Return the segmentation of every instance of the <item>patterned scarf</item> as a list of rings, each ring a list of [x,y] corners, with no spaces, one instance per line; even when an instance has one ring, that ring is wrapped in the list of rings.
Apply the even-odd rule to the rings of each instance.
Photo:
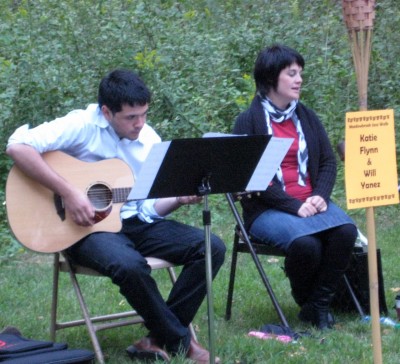
[[[271,120],[276,123],[280,123],[286,120],[290,119],[294,122],[299,140],[299,148],[297,153],[298,165],[298,172],[299,174],[298,183],[301,187],[306,185],[308,154],[308,150],[299,118],[295,112],[298,102],[297,100],[293,100],[289,105],[287,109],[283,110],[280,109],[271,102],[272,101],[267,98],[262,99],[262,104],[265,112],[268,134],[273,136],[273,130],[271,124]],[[277,177],[285,190],[285,186],[282,172],[280,166],[277,172]]]

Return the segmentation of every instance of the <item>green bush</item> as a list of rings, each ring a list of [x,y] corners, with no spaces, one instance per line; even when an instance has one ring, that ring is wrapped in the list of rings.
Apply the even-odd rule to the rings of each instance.
[[[306,59],[302,100],[319,114],[327,129],[333,146],[344,137],[344,112],[358,110],[356,82],[347,32],[342,17],[341,2],[336,0],[268,0],[188,1],[154,0],[126,1],[108,0],[66,1],[43,0],[5,0],[0,3],[1,18],[0,27],[0,144],[5,148],[8,137],[17,126],[26,123],[35,125],[62,115],[74,108],[82,108],[96,100],[97,87],[101,77],[115,67],[125,67],[137,71],[149,85],[153,92],[153,101],[149,121],[165,139],[200,136],[207,131],[230,132],[237,114],[248,106],[254,92],[252,69],[256,55],[265,46],[275,42],[282,42],[298,49]],[[377,4],[369,82],[369,109],[393,108],[398,115],[400,105],[397,78],[400,66],[396,32],[391,31],[400,27],[400,12],[397,0],[381,0]],[[3,188],[10,165],[8,158],[4,155],[0,160],[1,184]],[[341,180],[335,193],[343,196]],[[2,228],[6,230],[5,215],[2,211]]]

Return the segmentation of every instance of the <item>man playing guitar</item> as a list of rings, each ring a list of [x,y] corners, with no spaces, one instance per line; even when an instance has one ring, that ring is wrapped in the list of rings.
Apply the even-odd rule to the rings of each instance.
[[[201,197],[195,196],[180,197],[129,201],[122,206],[120,213],[122,228],[119,232],[97,231],[83,237],[65,250],[68,256],[78,264],[89,267],[111,278],[127,301],[144,319],[149,335],[134,344],[138,353],[149,352],[168,361],[169,355],[184,354],[196,363],[209,364],[209,352],[192,339],[188,327],[196,314],[206,294],[205,253],[204,234],[202,230],[165,218],[170,213],[183,205],[201,202]],[[129,71],[117,69],[111,72],[103,78],[99,86],[98,103],[90,105],[84,110],[75,110],[62,117],[30,129],[26,126],[19,127],[9,139],[6,153],[15,161],[15,166],[25,174],[60,197],[67,216],[75,224],[89,229],[96,224],[96,210],[86,193],[71,183],[43,158],[47,152],[60,151],[81,161],[94,162],[115,158],[122,159],[136,176],[153,144],[160,142],[160,137],[146,122],[151,95],[147,87],[137,75]],[[167,300],[163,299],[155,282],[151,276],[151,268],[146,264],[145,256],[153,256],[183,266],[182,271]],[[225,245],[216,235],[211,236],[212,272],[214,278],[224,261]]]

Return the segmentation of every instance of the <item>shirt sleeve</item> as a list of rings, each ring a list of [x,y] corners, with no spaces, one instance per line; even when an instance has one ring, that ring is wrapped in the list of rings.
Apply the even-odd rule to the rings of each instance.
[[[29,145],[36,149],[40,153],[42,153],[54,150],[67,150],[74,144],[82,143],[82,139],[86,134],[81,132],[85,125],[82,121],[83,116],[80,110],[75,112],[72,112],[65,116],[54,120],[50,122],[45,122],[38,126],[31,128],[26,124],[18,128],[9,138],[7,146],[14,144],[24,144]]]
[[[19,143],[27,144],[26,141],[28,138],[29,125],[27,124],[25,124],[16,129],[14,133],[9,137],[7,147],[13,144],[21,144]]]

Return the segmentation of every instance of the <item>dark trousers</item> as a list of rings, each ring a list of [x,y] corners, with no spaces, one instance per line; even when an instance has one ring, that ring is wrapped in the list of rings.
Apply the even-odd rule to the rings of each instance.
[[[175,353],[183,349],[187,349],[190,341],[190,334],[188,327],[194,318],[207,292],[206,285],[205,252],[205,234],[203,230],[171,220],[160,219],[152,223],[144,223],[136,217],[124,220],[122,231],[118,233],[93,233],[68,249],[68,253],[74,261],[81,265],[89,267],[111,278],[112,282],[118,286],[122,295],[126,298],[129,303],[143,318],[151,336],[158,340],[160,345],[165,345],[168,351]],[[144,258],[146,256],[157,257],[178,265],[183,265],[182,270],[166,302],[162,297],[155,281],[151,275],[151,269]],[[214,278],[223,263],[226,249],[223,241],[213,234],[211,238],[212,274]]]

